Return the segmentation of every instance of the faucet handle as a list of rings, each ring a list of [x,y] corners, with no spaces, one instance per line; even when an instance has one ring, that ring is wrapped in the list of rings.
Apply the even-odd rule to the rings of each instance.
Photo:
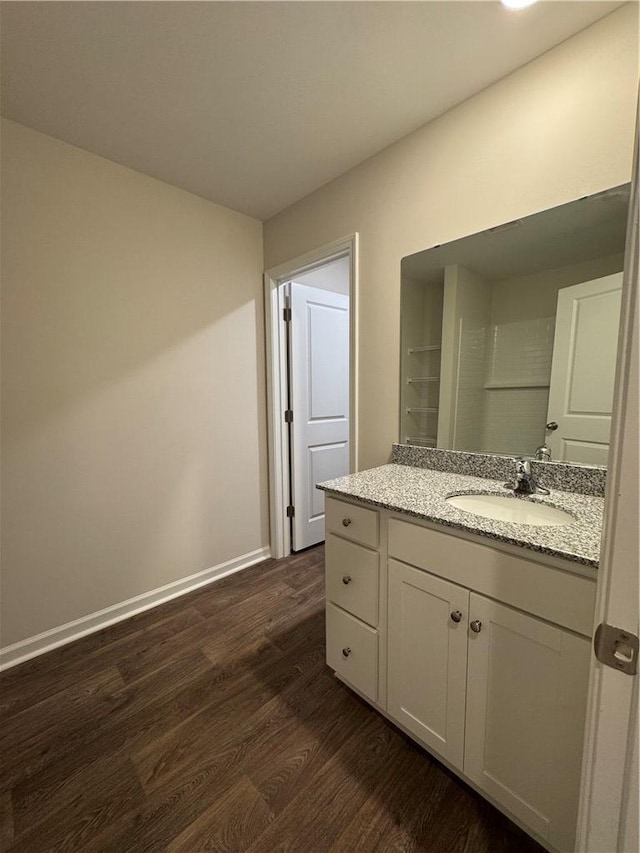
[[[543,461],[547,462],[551,461],[551,451],[549,447],[544,443],[536,449],[535,453],[535,457],[536,461]]]

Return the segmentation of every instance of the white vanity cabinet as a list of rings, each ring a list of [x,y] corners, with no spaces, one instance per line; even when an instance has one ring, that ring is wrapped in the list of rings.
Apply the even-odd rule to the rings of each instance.
[[[340,519],[353,511],[350,503],[326,498],[334,521],[327,535],[327,661],[337,674],[551,849],[566,851],[574,849],[590,652],[590,635],[595,597],[595,579],[535,560],[533,552],[509,551],[436,530],[418,521],[407,521],[388,511],[352,506],[375,515],[375,548],[347,540]],[[354,578],[348,585],[341,582],[344,575]]]
[[[388,711],[391,716],[527,826],[559,850],[572,850],[577,813],[577,802],[588,677],[589,640],[501,604],[418,569],[389,560]]]

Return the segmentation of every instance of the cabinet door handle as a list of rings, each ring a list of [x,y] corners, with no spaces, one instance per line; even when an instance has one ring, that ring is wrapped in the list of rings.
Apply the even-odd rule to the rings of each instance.
[[[457,610],[454,610],[456,611],[451,612],[450,617],[453,622],[457,623],[461,622],[463,615],[461,611]]]
[[[479,620],[473,620],[470,624],[470,626],[471,630],[475,633],[480,633],[480,632],[482,628],[482,622]]]
[[[350,656],[351,652],[352,651],[350,647],[347,647],[342,649],[342,653],[343,657],[347,658]]]
[[[343,584],[348,585],[352,580],[351,576],[349,575],[345,575],[342,579]]]
[[[342,524],[344,527],[348,527],[351,523],[351,519],[347,517],[342,519]]]

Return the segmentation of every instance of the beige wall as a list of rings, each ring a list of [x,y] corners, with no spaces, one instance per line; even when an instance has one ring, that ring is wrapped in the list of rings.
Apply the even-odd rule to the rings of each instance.
[[[545,317],[555,317],[559,290],[582,282],[606,276],[622,270],[624,265],[624,254],[618,253],[588,260],[567,266],[507,279],[494,280],[491,284],[491,323],[500,324]]]
[[[350,282],[350,261],[349,257],[344,257],[323,265],[306,273],[295,276],[295,282],[324,290],[348,295]]]
[[[11,122],[3,122],[3,512],[2,617],[4,646],[262,547],[268,540],[262,299],[262,223]]]
[[[353,232],[360,232],[359,363],[367,367],[359,374],[359,468],[383,463],[389,456],[391,442],[398,439],[400,263],[402,256],[629,181],[630,177],[637,87],[637,7],[630,3],[548,53],[299,202],[265,223],[265,263],[269,268]]]

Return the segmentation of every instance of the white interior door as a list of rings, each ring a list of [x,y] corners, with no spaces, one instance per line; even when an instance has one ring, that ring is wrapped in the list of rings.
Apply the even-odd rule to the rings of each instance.
[[[566,460],[586,464],[606,465],[609,446],[620,315],[622,272],[601,278],[562,289],[558,293],[556,322],[547,421],[558,423],[558,428],[552,432],[548,440],[554,461]]]
[[[291,486],[294,515],[292,529],[292,547],[295,552],[324,540],[324,495],[314,487],[319,482],[349,473],[349,296],[291,282],[289,295],[291,311],[290,336],[290,404],[293,414],[291,433]]]

